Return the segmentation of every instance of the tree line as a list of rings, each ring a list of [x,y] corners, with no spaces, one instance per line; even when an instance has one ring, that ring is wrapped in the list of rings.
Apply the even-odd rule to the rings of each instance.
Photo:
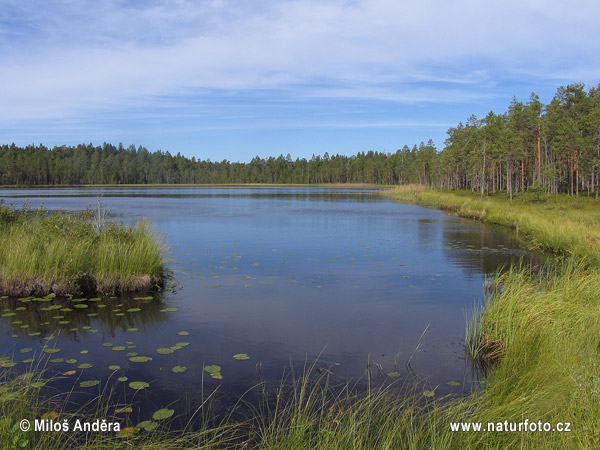
[[[88,145],[46,147],[42,145],[19,147],[14,144],[0,146],[0,185],[140,184],[280,183],[285,184],[346,183],[395,184],[419,183],[449,189],[468,189],[486,194],[505,190],[510,197],[530,189],[552,193],[564,192],[573,195],[584,193],[598,197],[600,185],[600,86],[586,91],[583,84],[573,84],[558,89],[551,102],[545,106],[533,92],[526,104],[514,98],[505,113],[497,114],[492,111],[480,119],[473,115],[467,121],[449,129],[444,149],[438,151],[431,140],[412,147],[405,146],[393,153],[369,151],[350,156],[328,154],[292,159],[291,155],[265,158],[255,157],[248,163],[202,160],[159,150],[152,153],[143,147],[104,144],[100,146]]]

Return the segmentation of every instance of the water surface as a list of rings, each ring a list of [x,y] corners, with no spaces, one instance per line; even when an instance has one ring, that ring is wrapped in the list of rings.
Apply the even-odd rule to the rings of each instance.
[[[292,367],[300,371],[306,360],[342,379],[360,379],[370,361],[373,375],[383,379],[382,372],[400,372],[402,379],[417,380],[440,394],[468,392],[476,381],[464,354],[465,313],[483,302],[485,276],[522,257],[535,258],[509,232],[433,210],[380,198],[372,188],[281,187],[154,187],[144,188],[0,189],[0,198],[17,206],[28,200],[33,208],[42,202],[47,209],[79,210],[101,197],[102,205],[110,210],[111,219],[127,223],[145,218],[165,237],[177,288],[145,300],[126,297],[81,302],[89,306],[66,311],[42,309],[55,304],[74,306],[67,299],[36,303],[4,298],[0,326],[0,349],[22,370],[41,361],[54,373],[76,372],[52,384],[59,390],[75,385],[78,391],[97,391],[98,387],[79,388],[79,382],[92,379],[115,384],[122,399],[142,406],[149,402],[158,405],[174,404],[183,409],[184,399],[195,408],[201,393],[218,387],[224,402],[231,401],[261,380],[276,382]],[[220,365],[223,380],[213,379],[202,369],[206,365]],[[126,386],[131,381],[145,381],[151,386],[141,394]],[[131,351],[153,359],[141,364],[129,360]],[[155,350],[189,342],[170,354],[160,354]],[[41,352],[44,344],[61,350],[51,355]],[[250,360],[234,360],[233,354],[248,353]],[[186,372],[173,374],[173,366],[186,366]],[[46,361],[59,358],[78,360],[74,363]],[[418,346],[409,368],[404,365]],[[458,381],[461,386],[448,386],[449,380]],[[120,376],[129,377],[127,382],[115,381]],[[117,371],[108,369],[109,365],[121,366]],[[82,363],[93,367],[77,368]]]

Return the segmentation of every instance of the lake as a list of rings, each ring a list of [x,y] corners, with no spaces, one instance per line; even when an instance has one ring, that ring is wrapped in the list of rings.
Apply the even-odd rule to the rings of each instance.
[[[42,366],[59,377],[44,387],[52,392],[72,390],[76,404],[108,384],[116,389],[113,395],[124,403],[136,405],[141,419],[146,408],[170,405],[181,414],[197,407],[203,395],[218,387],[219,401],[226,406],[262,380],[276,384],[293,369],[298,375],[308,363],[330,372],[335,379],[364,382],[368,362],[375,381],[387,379],[383,373],[399,372],[399,381],[416,381],[440,395],[467,393],[478,386],[478,375],[473,371],[464,351],[465,315],[483,303],[486,277],[522,257],[539,262],[541,257],[526,250],[512,232],[413,205],[398,203],[377,195],[377,188],[303,187],[132,187],[116,188],[0,189],[0,199],[19,206],[27,200],[34,209],[42,202],[46,209],[79,210],[100,199],[112,219],[126,223],[145,219],[163,236],[168,247],[174,289],[142,300],[135,296],[81,300],[83,307],[61,312],[68,299],[37,303],[3,298],[0,319],[0,354],[18,363],[13,371]],[[213,379],[203,368],[209,365],[219,365],[222,379]],[[149,383],[146,389],[138,392],[127,385],[134,380]],[[99,380],[98,386],[81,387],[80,382]],[[134,356],[151,357],[147,362],[131,362]],[[235,354],[247,354],[250,359],[234,360]],[[460,386],[449,386],[447,381],[457,381]]]

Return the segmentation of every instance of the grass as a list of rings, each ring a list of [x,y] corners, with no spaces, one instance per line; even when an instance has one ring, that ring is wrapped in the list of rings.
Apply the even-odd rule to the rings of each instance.
[[[148,449],[218,448],[299,450],[309,448],[370,450],[375,449],[590,449],[600,447],[600,265],[598,261],[598,222],[600,207],[588,199],[556,197],[545,200],[523,197],[511,202],[498,196],[484,200],[467,193],[433,192],[421,187],[407,187],[385,193],[397,199],[449,210],[457,214],[511,227],[527,237],[532,246],[549,249],[562,256],[546,268],[513,267],[489,283],[485,307],[468,321],[467,347],[478,361],[489,368],[485,389],[463,398],[441,398],[424,396],[419,386],[407,386],[403,389],[389,389],[387,383],[376,386],[369,382],[367,393],[359,394],[349,385],[338,386],[332,383],[327,371],[317,372],[311,367],[298,377],[285,380],[274,392],[264,389],[262,402],[249,405],[250,413],[241,418],[228,415],[220,421],[202,421],[195,431],[185,430],[175,433],[165,428],[153,433],[140,433],[123,441],[109,436],[98,436],[77,445],[85,449],[133,448]],[[55,436],[43,442],[14,431],[14,424],[23,417],[38,417],[48,409],[26,379],[22,388],[15,379],[0,384],[0,413],[6,418],[0,431],[0,441],[9,442],[17,436],[31,448],[70,449]],[[528,422],[570,423],[571,432],[451,432],[451,422],[505,422]],[[3,395],[21,388],[18,395],[3,401]],[[22,406],[9,406],[23,401]]]
[[[19,296],[54,294],[58,295],[101,294],[144,290],[163,283],[165,271],[164,263],[165,250],[161,239],[144,221],[129,227],[107,221],[105,212],[99,208],[71,214],[60,212],[50,213],[41,209],[34,210],[27,207],[17,209],[9,205],[0,204],[0,295]]]

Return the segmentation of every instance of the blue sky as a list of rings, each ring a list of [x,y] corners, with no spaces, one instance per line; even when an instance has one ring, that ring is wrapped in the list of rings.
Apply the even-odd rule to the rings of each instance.
[[[473,114],[483,117],[488,111],[504,112],[514,95],[525,102],[533,90],[547,103],[558,86],[580,81],[595,87],[600,81],[600,34],[597,22],[600,12],[598,0],[545,1],[405,0],[164,0],[160,1],[2,0],[0,11],[0,143],[60,145],[107,142],[140,145],[210,160],[248,161],[255,155],[266,156],[290,153],[294,157],[375,150],[388,152],[432,138],[439,149],[443,148],[446,130]]]

